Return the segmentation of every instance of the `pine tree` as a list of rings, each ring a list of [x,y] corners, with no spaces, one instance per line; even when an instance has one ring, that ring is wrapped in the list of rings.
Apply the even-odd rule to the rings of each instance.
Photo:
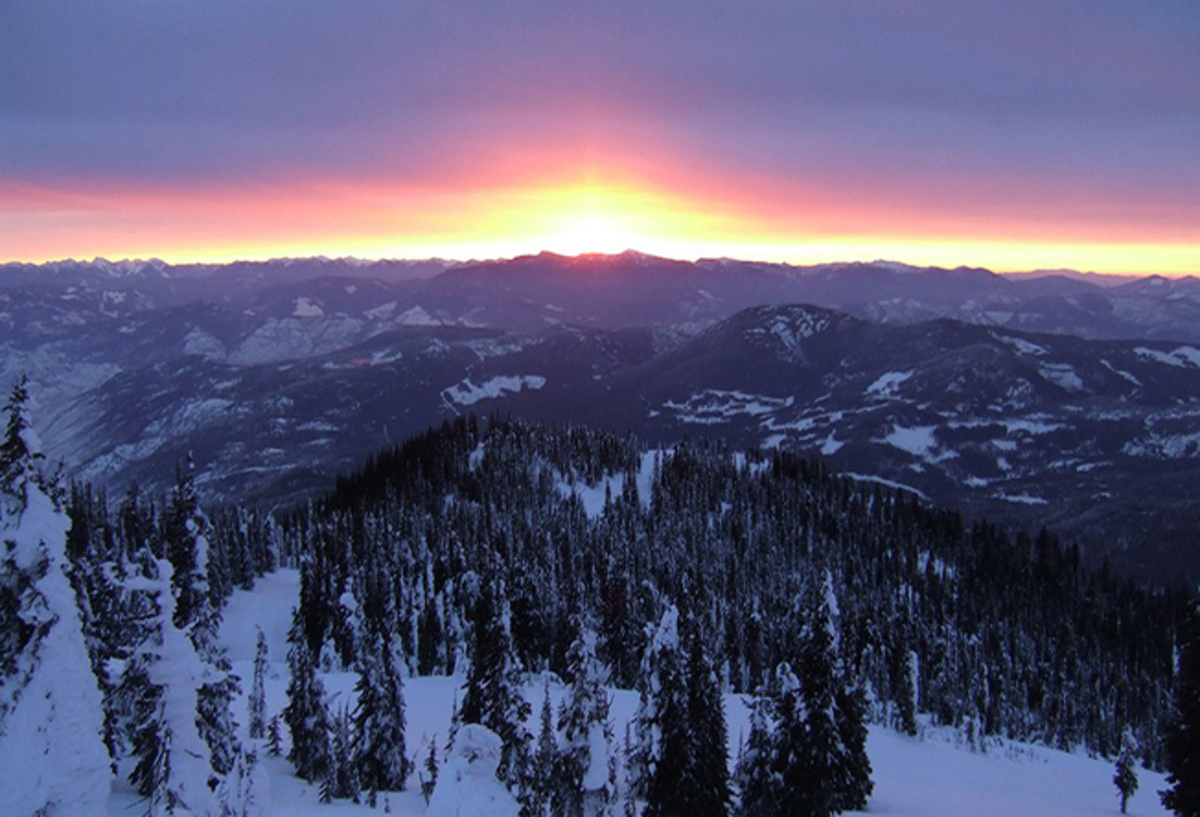
[[[616,799],[616,755],[612,725],[609,717],[610,703],[608,695],[600,679],[600,668],[595,649],[596,635],[578,616],[573,624],[576,634],[568,651],[566,677],[567,691],[559,713],[558,728],[564,740],[555,791],[554,810],[556,814],[593,816],[611,813]]]
[[[102,812],[112,773],[104,743],[100,692],[86,645],[76,596],[70,581],[66,549],[69,521],[56,497],[59,492],[40,474],[38,442],[29,423],[27,382],[23,377],[13,390],[6,407],[8,418],[6,435],[0,445],[0,535],[4,539],[0,561],[0,758],[8,759],[0,765],[0,814],[24,814]],[[10,762],[20,755],[22,763]]]
[[[369,633],[361,644],[357,661],[359,677],[356,687],[357,702],[354,714],[355,730],[351,749],[361,787],[373,795],[379,791],[404,791],[411,764],[407,757],[405,740],[406,718],[402,679],[394,663],[391,640],[387,630],[380,628]]]
[[[267,668],[267,642],[260,627],[257,631],[256,651],[254,664],[252,684],[248,702],[249,710],[248,734],[251,739],[258,740],[264,738],[265,726],[265,676]]]
[[[436,733],[431,740],[421,776],[421,792],[427,806],[436,787],[439,773],[439,768],[437,746],[437,738]]]
[[[738,813],[747,816],[776,814],[779,810],[777,805],[780,795],[772,767],[775,756],[774,735],[771,712],[774,698],[764,693],[755,697],[751,705],[750,733],[735,771],[735,783],[738,794]]]
[[[687,718],[691,735],[691,745],[686,757],[685,786],[678,793],[677,807],[684,813],[697,814],[724,814],[728,812],[731,798],[727,754],[727,734],[723,698],[714,672],[698,632],[693,625],[689,639],[687,678]]]
[[[1137,790],[1139,783],[1136,769],[1137,763],[1136,757],[1137,749],[1136,742],[1130,728],[1126,726],[1122,733],[1121,744],[1115,764],[1113,782],[1118,791],[1122,814],[1127,813],[1127,803]]]
[[[291,739],[291,746],[287,757],[294,767],[298,776],[310,782],[324,781],[331,773],[332,760],[330,743],[332,727],[331,720],[325,701],[325,689],[317,675],[314,661],[309,651],[307,640],[303,631],[303,617],[298,608],[293,611],[293,624],[288,637],[290,647],[288,655],[290,678],[287,692],[289,700],[283,711],[283,718],[288,727]]]
[[[549,680],[545,679],[542,705],[540,715],[540,725],[536,751],[532,760],[532,792],[528,804],[527,811],[539,815],[552,815],[552,802],[557,799],[555,790],[558,776],[559,750],[555,732],[550,699]]]
[[[645,815],[670,814],[676,793],[683,788],[688,772],[691,738],[688,718],[686,676],[678,629],[678,610],[671,605],[664,613],[648,644],[643,663],[638,710],[635,716],[636,745],[629,762],[630,784],[634,793],[645,801]]]
[[[357,803],[361,789],[360,781],[352,747],[353,740],[350,716],[346,708],[342,706],[333,718],[329,744],[330,763],[320,786],[320,798],[322,802],[329,803],[335,798],[352,800]],[[374,804],[374,790],[372,796],[372,807]]]
[[[177,626],[171,564],[164,559],[151,562],[148,574],[133,587],[146,595],[155,612],[145,637],[123,675],[118,693],[129,702],[132,717],[128,728],[136,761],[129,780],[149,799],[152,812],[169,814],[182,809],[201,816],[240,811],[245,804],[238,799],[246,793],[237,772],[241,753],[232,737],[233,726],[222,717],[224,694],[206,695],[206,691],[223,687],[225,674],[199,656],[188,634]]]
[[[278,715],[274,715],[271,719],[267,731],[267,747],[268,753],[272,756],[277,757],[282,754],[282,744],[280,724]]]
[[[1175,681],[1175,715],[1167,730],[1164,743],[1168,788],[1160,793],[1163,806],[1181,815],[1200,815],[1200,602],[1193,602],[1186,621],[1185,639],[1180,652],[1178,672]]]
[[[460,715],[462,722],[483,725],[502,739],[502,756],[497,772],[499,778],[505,781],[511,791],[525,793],[529,787],[530,736],[524,724],[530,713],[530,707],[521,694],[521,674],[512,646],[508,606],[502,582],[489,582],[481,591],[475,610],[471,665],[465,688]]]

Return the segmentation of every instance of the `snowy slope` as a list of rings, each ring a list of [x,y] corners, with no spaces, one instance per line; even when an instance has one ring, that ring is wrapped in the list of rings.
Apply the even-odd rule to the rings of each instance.
[[[1119,812],[1110,762],[1023,744],[989,744],[985,752],[968,749],[951,731],[926,727],[922,739],[909,738],[879,726],[870,728],[868,749],[874,769],[875,790],[869,804],[869,813],[891,815],[1014,817],[1021,815],[1107,815]],[[268,716],[278,713],[286,702],[286,640],[291,608],[297,601],[299,578],[294,570],[282,570],[261,580],[253,592],[236,591],[225,611],[222,639],[242,679],[250,679],[257,627],[261,627],[267,639],[272,670],[266,684]],[[460,677],[406,678],[408,753],[422,760],[432,739],[444,744],[453,703],[463,681]],[[266,757],[271,792],[267,815],[343,815],[379,813],[348,802],[320,805],[317,789],[292,776],[290,765],[281,758]],[[1165,815],[1156,793],[1164,787],[1163,776],[1139,769],[1140,788],[1129,804],[1129,815]],[[389,795],[386,802],[394,814],[424,815],[426,811],[415,772],[406,792]],[[749,713],[740,696],[727,697],[731,759],[740,740],[749,732]],[[616,736],[622,735],[637,706],[636,692],[614,690],[612,712]],[[328,692],[339,704],[350,700],[356,675],[334,672],[324,677]],[[107,808],[110,815],[127,815],[136,798],[119,782]],[[542,678],[531,678],[526,691],[536,714],[541,704]],[[236,702],[234,712],[242,723],[247,719],[245,699]],[[551,697],[556,705],[563,690],[551,683]],[[461,801],[464,814],[474,813]],[[487,801],[485,791],[476,802]]]

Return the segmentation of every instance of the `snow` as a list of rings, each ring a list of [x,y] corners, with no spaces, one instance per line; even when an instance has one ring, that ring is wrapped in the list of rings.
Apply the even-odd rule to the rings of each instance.
[[[1107,360],[1101,358],[1100,362],[1103,366],[1113,373],[1135,386],[1141,387],[1142,383],[1137,377],[1130,373],[1116,368]]]
[[[898,372],[892,371],[884,373],[868,386],[865,392],[866,396],[882,399],[890,399],[897,395],[899,386],[910,379],[914,373],[913,369],[905,372]]]
[[[111,778],[107,753],[102,741],[101,694],[90,667],[73,589],[66,576],[65,544],[69,520],[43,492],[30,484],[26,493],[26,506],[19,516],[2,518],[2,531],[16,566],[24,572],[45,558],[47,571],[34,585],[43,603],[20,612],[24,621],[52,622],[32,656],[19,655],[20,662],[28,661],[29,675],[21,673],[0,682],[4,700],[17,699],[7,713],[0,707],[0,814],[94,814],[101,811]],[[23,688],[11,689],[15,679],[28,678]]]
[[[316,303],[308,297],[301,297],[296,299],[293,314],[294,317],[319,317],[325,314],[323,309]]]
[[[610,474],[594,484],[585,483],[560,477],[556,482],[556,489],[562,497],[576,496],[582,504],[586,515],[589,519],[599,518],[604,512],[607,496],[617,497],[623,494],[626,486],[624,474]],[[651,498],[655,458],[663,455],[662,451],[652,450],[642,453],[636,480],[639,498],[643,506],[647,506]]]
[[[1042,346],[1021,338],[993,333],[993,337],[997,340],[1011,347],[1019,354],[1034,356],[1043,356],[1048,354],[1048,350]],[[1011,313],[1007,313],[1009,318],[1011,318]]]
[[[383,320],[392,316],[397,308],[397,304],[394,300],[364,311],[364,316],[373,320]]]
[[[223,360],[226,354],[226,350],[223,344],[211,334],[199,328],[195,328],[185,336],[183,343],[183,354],[199,356],[209,360]]]
[[[467,817],[471,815],[489,815],[495,817],[516,817],[520,812],[519,804],[495,776],[501,754],[501,738],[481,725],[464,724],[458,733],[451,754],[439,774],[438,783],[426,813],[431,817]]]
[[[823,456],[831,456],[843,447],[844,442],[838,441],[835,437],[835,432],[831,431],[829,435],[821,446],[820,451]]]
[[[409,326],[437,326],[441,323],[418,305],[411,308],[400,315],[397,320],[400,325]]]
[[[1082,380],[1071,366],[1067,364],[1056,364],[1046,363],[1039,366],[1039,372],[1043,378],[1070,392],[1081,392],[1085,390]]]
[[[906,427],[894,425],[892,431],[887,434],[884,441],[890,445],[918,457],[929,458],[937,445],[935,434],[936,426],[928,426]]]
[[[713,425],[727,422],[738,417],[759,417],[773,414],[779,410],[793,405],[794,397],[783,398],[749,394],[739,391],[708,389],[690,397],[681,403],[668,400],[663,403],[663,408],[675,413],[679,422],[701,425]]]
[[[916,488],[897,481],[873,475],[869,475],[851,472],[847,472],[842,475],[857,482],[867,482],[881,485],[910,493],[917,496],[924,501],[930,501],[928,496],[923,492]]]
[[[1144,347],[1135,347],[1134,352],[1140,357],[1164,364],[1180,368],[1185,368],[1190,365],[1200,368],[1200,350],[1189,346],[1181,346],[1168,353]]]
[[[1049,503],[1045,498],[1035,496],[1028,494],[1017,494],[997,493],[996,498],[1001,500],[1019,504],[1034,505],[1044,505]]]
[[[443,390],[442,395],[445,401],[462,406],[470,406],[486,399],[496,399],[511,394],[516,394],[524,389],[539,390],[544,387],[547,379],[538,375],[519,375],[515,376],[495,376],[478,385],[470,378],[464,379],[458,383]]]

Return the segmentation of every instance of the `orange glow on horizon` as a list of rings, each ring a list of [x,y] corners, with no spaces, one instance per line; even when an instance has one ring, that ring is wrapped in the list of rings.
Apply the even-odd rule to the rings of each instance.
[[[971,210],[912,197],[905,201],[778,182],[709,177],[702,182],[663,174],[648,180],[645,173],[599,173],[594,166],[583,172],[542,173],[539,180],[492,179],[472,184],[460,178],[454,186],[311,179],[285,183],[175,190],[147,187],[37,187],[0,184],[0,251],[10,260],[38,262],[73,257],[158,257],[173,263],[219,262],[319,255],[373,258],[503,258],[548,251],[567,255],[620,252],[629,249],[685,260],[720,257],[799,264],[887,259],[925,266],[978,266],[1000,271],[1058,268],[1125,274],[1200,274],[1200,229],[1184,222],[1185,213],[1168,220],[1149,212],[1135,224],[1113,219],[1054,220],[987,207]]]

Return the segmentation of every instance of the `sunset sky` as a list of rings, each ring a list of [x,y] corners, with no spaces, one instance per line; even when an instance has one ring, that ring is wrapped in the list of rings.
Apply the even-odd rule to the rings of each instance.
[[[382,257],[502,257],[547,249],[562,252],[639,250],[682,258],[719,255],[798,263],[885,258],[919,264],[986,266],[998,270],[1069,267],[1103,272],[1200,274],[1200,8],[1194,0],[976,2],[972,0],[767,0],[664,2],[441,2],[270,0],[0,0],[0,261],[152,256],[181,261],[312,255]]]

